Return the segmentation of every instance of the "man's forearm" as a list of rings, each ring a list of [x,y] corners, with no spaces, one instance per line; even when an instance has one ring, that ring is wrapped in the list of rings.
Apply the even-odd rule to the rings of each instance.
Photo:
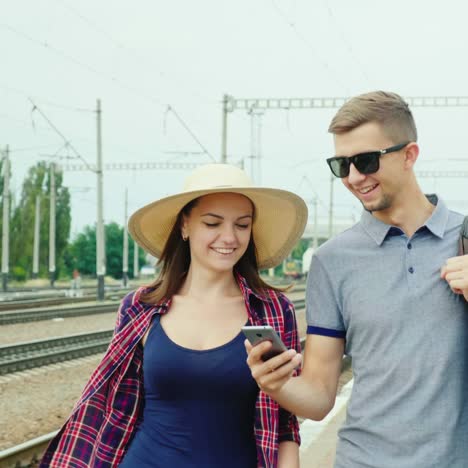
[[[301,376],[291,378],[279,391],[270,393],[269,394],[272,398],[280,404],[280,406],[294,414],[308,419],[317,420],[323,419],[333,407],[336,395],[327,390],[324,385],[310,379],[306,379],[302,374]]]

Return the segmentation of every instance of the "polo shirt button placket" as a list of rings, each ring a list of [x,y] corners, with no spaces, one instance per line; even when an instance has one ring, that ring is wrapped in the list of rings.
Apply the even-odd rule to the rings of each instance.
[[[408,251],[413,250],[412,249],[412,244],[410,240],[409,239],[406,246]],[[414,274],[414,270],[415,271],[413,266],[409,266],[407,269],[408,272],[412,275]],[[412,260],[411,260],[410,256],[411,257],[410,253],[408,252],[408,263],[410,264]]]

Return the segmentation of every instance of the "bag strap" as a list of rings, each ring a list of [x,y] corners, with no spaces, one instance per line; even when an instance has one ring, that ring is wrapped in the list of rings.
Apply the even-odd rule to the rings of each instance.
[[[468,216],[465,216],[464,220],[462,224],[460,233],[459,242],[459,255],[468,255]]]

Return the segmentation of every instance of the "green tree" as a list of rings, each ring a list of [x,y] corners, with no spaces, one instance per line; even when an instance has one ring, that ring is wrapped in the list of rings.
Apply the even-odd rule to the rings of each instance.
[[[5,175],[4,172],[4,156],[1,150],[0,151],[0,233],[4,232],[3,231],[3,200],[4,180]],[[11,159],[10,162],[9,176],[11,179]],[[11,206],[11,188],[9,192],[10,198],[10,208]],[[0,243],[0,249],[1,247],[1,241]],[[11,212],[10,215],[11,217]]]
[[[4,179],[3,168],[4,164],[3,160],[3,156],[0,152],[0,233],[2,233],[3,225],[3,195]]]
[[[86,226],[81,234],[80,232],[70,245],[67,251],[66,258],[67,266],[70,272],[76,268],[83,275],[96,276],[96,230],[95,226]],[[113,222],[105,225],[106,274],[118,279],[122,278],[123,256],[123,229],[117,223]],[[133,266],[134,243],[129,239],[129,276],[134,277]],[[139,264],[141,265],[144,261],[144,252],[139,248]]]
[[[43,161],[30,168],[23,184],[20,202],[15,208],[12,217],[10,234],[11,256],[11,267],[21,267],[29,276],[32,272],[35,212],[36,196],[40,196],[40,234],[39,257],[39,276],[48,276],[49,245],[50,183],[50,164]],[[68,189],[62,185],[63,179],[62,173],[55,171],[56,199],[56,273],[58,277],[64,269],[64,254],[67,247],[69,237],[71,220],[70,207],[70,195]]]
[[[296,245],[294,247],[291,253],[291,258],[295,259],[302,260],[304,252],[306,251],[309,246],[310,242],[309,240],[304,239],[300,239]]]
[[[69,273],[71,274],[74,269],[77,269],[81,274],[85,275],[96,276],[96,228],[87,225],[82,232],[78,234],[69,246],[66,252],[65,259]]]

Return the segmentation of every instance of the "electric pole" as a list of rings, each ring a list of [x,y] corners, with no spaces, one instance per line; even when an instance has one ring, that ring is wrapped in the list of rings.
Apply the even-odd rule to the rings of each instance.
[[[49,233],[49,273],[50,283],[51,287],[54,287],[56,270],[55,244],[56,238],[56,217],[55,213],[56,209],[56,198],[55,175],[55,164],[51,162],[50,169],[50,200]]]
[[[222,134],[221,157],[221,163],[227,163],[227,120],[228,110],[229,96],[225,93],[223,97],[222,122]]]
[[[104,300],[104,286],[105,264],[104,230],[103,219],[103,180],[102,157],[101,117],[101,104],[100,99],[98,99],[96,112],[97,116],[97,161],[96,165],[97,183],[97,214],[96,237],[96,259],[97,289],[97,296],[100,301]]]
[[[261,119],[264,112],[261,110],[257,110],[254,108],[248,111],[250,117],[250,157],[249,155],[250,163],[251,178],[259,187],[261,184],[261,129],[262,131]]]
[[[40,196],[38,195],[36,196],[35,211],[34,232],[33,251],[33,265],[32,278],[34,279],[38,278],[39,266],[39,254],[40,232]]]
[[[138,278],[139,276],[139,247],[135,240],[134,242],[134,259],[133,274],[134,278]]]
[[[125,191],[124,212],[124,218],[123,241],[123,286],[127,288],[128,282],[128,229],[127,225],[128,219],[128,190],[126,187]]]
[[[9,163],[9,146],[7,146],[3,160],[3,225],[2,234],[2,288],[5,293],[8,288],[9,260],[9,210],[10,206],[9,183],[10,170]]]

